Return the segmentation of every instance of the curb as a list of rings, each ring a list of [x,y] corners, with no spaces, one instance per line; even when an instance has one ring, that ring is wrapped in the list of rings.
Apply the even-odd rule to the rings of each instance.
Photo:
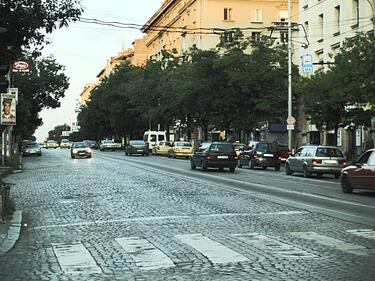
[[[9,250],[11,250],[19,238],[21,229],[22,217],[22,211],[15,211],[12,218],[9,223],[9,227],[8,232],[4,240],[1,242],[0,247],[0,256],[4,256]]]

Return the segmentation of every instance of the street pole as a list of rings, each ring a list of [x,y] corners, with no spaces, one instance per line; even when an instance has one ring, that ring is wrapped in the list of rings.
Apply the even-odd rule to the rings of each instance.
[[[292,35],[292,31],[291,10],[291,0],[288,0],[288,117],[292,117],[292,43],[291,39]],[[292,130],[288,128],[288,147],[291,152],[292,149]]]

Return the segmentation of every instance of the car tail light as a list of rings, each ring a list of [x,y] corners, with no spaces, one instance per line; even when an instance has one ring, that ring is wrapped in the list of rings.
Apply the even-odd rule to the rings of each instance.
[[[322,160],[320,159],[313,159],[312,162],[313,165],[317,165],[322,163]]]
[[[282,157],[280,156],[277,158],[280,160],[282,160]]]
[[[347,161],[345,160],[339,160],[339,164],[345,166],[347,165]]]
[[[211,155],[207,155],[206,158],[208,160],[212,160],[212,156]]]
[[[178,147],[177,146],[176,151],[180,151],[182,149]]]

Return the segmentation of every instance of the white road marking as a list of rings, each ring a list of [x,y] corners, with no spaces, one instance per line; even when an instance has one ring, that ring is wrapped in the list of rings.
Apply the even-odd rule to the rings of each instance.
[[[59,243],[52,243],[53,249],[61,268],[63,272],[68,273],[79,273],[83,272],[88,273],[101,273],[102,271],[93,258],[89,252],[81,242],[71,244]]]
[[[122,238],[114,238],[117,242],[126,252],[130,254],[135,261],[136,265],[145,270],[152,270],[162,268],[166,268],[173,267],[174,265],[173,261],[165,254],[148,241],[148,240],[137,237],[126,237]]]
[[[352,243],[350,243],[337,239],[316,233],[317,232],[290,232],[290,234],[296,237],[315,242],[322,245],[334,248],[341,251],[357,255],[365,255],[369,254],[369,249],[363,246]]]
[[[318,256],[312,253],[310,253],[295,246],[290,245],[279,241],[274,239],[267,236],[256,233],[250,233],[246,234],[234,234],[234,236],[247,243],[257,248],[271,253],[278,256],[285,258],[297,259],[302,258],[318,258]]]
[[[165,216],[143,217],[125,218],[106,220],[87,221],[74,223],[49,225],[32,227],[28,228],[28,231],[43,229],[55,228],[62,227],[86,226],[102,224],[113,223],[132,222],[145,221],[168,220],[190,219],[195,218],[223,217],[236,216],[245,216],[280,215],[308,214],[311,212],[305,211],[278,211],[276,212],[254,213],[231,213],[209,214],[204,214],[189,216]]]
[[[347,232],[355,235],[370,239],[375,239],[375,230],[371,229],[356,229],[352,230],[347,230]]]
[[[188,234],[186,235],[175,235],[175,237],[184,243],[190,246],[199,252],[206,257],[213,263],[218,263],[223,264],[230,263],[243,262],[248,261],[248,258],[226,247],[218,242],[212,240],[206,237],[201,234]]]

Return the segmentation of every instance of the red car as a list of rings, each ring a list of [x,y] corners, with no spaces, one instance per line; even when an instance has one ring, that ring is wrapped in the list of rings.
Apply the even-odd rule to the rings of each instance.
[[[351,163],[351,165],[341,170],[341,181],[342,191],[345,193],[351,193],[355,188],[362,189],[375,189],[375,149],[370,149],[363,153],[359,158],[359,159]]]

